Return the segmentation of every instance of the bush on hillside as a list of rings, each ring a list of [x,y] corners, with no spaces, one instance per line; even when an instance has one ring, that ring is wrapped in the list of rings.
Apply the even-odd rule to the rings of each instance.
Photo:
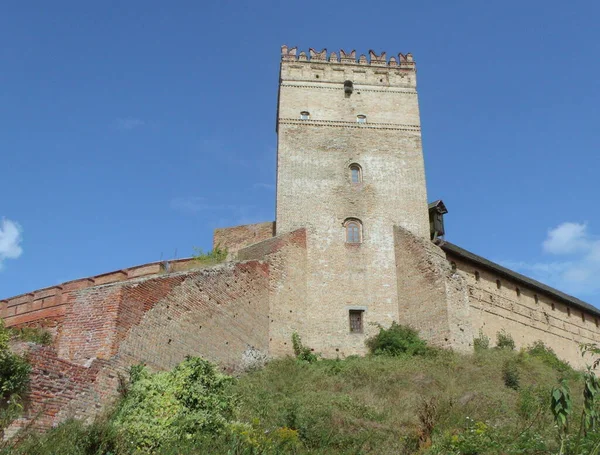
[[[433,351],[424,340],[419,337],[418,331],[408,326],[402,325],[393,322],[389,329],[381,327],[378,334],[366,341],[367,346],[372,354],[377,355],[384,355],[395,356],[404,354],[409,356],[420,355],[426,355],[432,353]]]
[[[25,358],[14,353],[10,350],[9,343],[11,336],[11,332],[5,328],[3,320],[0,319],[0,398],[3,404],[11,395],[22,393],[26,388],[28,384],[30,371],[31,367]]]
[[[131,383],[113,419],[114,425],[118,430],[120,443],[131,449],[136,447],[149,452],[166,443],[201,433],[215,434],[223,430],[233,412],[233,398],[227,391],[227,387],[234,379],[216,371],[215,365],[196,357],[190,357],[169,372],[150,373],[145,367],[136,367],[131,370]]]
[[[514,340],[511,335],[504,330],[501,331],[497,333],[497,338],[496,347],[500,349],[505,349],[514,350],[515,348],[515,344]]]
[[[551,348],[547,346],[540,340],[539,340],[526,348],[526,352],[530,355],[539,359],[546,364],[552,368],[560,372],[568,372],[572,371],[571,366],[566,362],[558,358],[556,354]]]

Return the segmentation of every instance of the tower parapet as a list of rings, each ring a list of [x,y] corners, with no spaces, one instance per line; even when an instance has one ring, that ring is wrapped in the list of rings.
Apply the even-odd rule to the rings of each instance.
[[[369,51],[368,56],[362,53],[358,58],[355,50],[350,51],[328,52],[327,49],[317,50],[310,48],[308,53],[295,47],[290,48],[285,44],[281,48],[281,80],[288,84],[298,83],[328,86],[344,82],[348,80],[364,88],[368,86],[385,87],[389,90],[403,90],[410,89],[412,93],[416,87],[416,67],[412,54],[408,53],[389,57],[386,52],[377,53],[372,50]]]
[[[404,69],[409,70],[415,70],[415,63],[411,53],[404,54],[399,53],[397,57],[391,56],[388,60],[386,51],[378,55],[374,50],[369,50],[369,57],[362,53],[357,60],[355,50],[347,52],[341,48],[339,55],[335,52],[328,53],[325,48],[320,51],[310,48],[308,54],[304,51],[298,52],[297,46],[290,48],[286,45],[281,46],[281,55],[283,61],[294,61],[320,63],[326,63],[352,65],[364,65],[379,66]]]

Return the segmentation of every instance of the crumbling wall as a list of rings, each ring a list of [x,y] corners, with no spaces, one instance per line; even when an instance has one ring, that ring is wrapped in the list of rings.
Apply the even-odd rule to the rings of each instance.
[[[394,226],[396,264],[400,322],[418,329],[422,336],[434,345],[450,348],[460,351],[471,351],[473,338],[466,284],[462,277],[453,271],[443,251],[430,241],[416,236],[406,229],[399,226]]]

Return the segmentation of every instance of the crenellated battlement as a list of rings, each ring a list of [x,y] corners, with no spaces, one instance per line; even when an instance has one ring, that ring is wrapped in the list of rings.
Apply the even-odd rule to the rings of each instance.
[[[328,53],[326,48],[318,51],[313,48],[309,48],[308,54],[304,51],[298,52],[297,46],[290,48],[286,45],[281,46],[281,54],[282,60],[287,62],[292,61],[302,62],[325,63],[350,65],[373,66],[399,68],[410,70],[415,70],[415,63],[411,53],[404,54],[399,53],[397,57],[391,56],[388,60],[386,52],[382,52],[379,55],[372,50],[369,50],[369,57],[362,53],[357,59],[355,50],[348,52],[342,49],[339,53],[333,52]]]

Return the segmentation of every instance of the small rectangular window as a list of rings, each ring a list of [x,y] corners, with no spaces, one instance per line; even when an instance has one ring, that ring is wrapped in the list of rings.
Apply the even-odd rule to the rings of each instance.
[[[363,316],[364,310],[349,310],[349,314],[350,332],[353,333],[363,333]]]

